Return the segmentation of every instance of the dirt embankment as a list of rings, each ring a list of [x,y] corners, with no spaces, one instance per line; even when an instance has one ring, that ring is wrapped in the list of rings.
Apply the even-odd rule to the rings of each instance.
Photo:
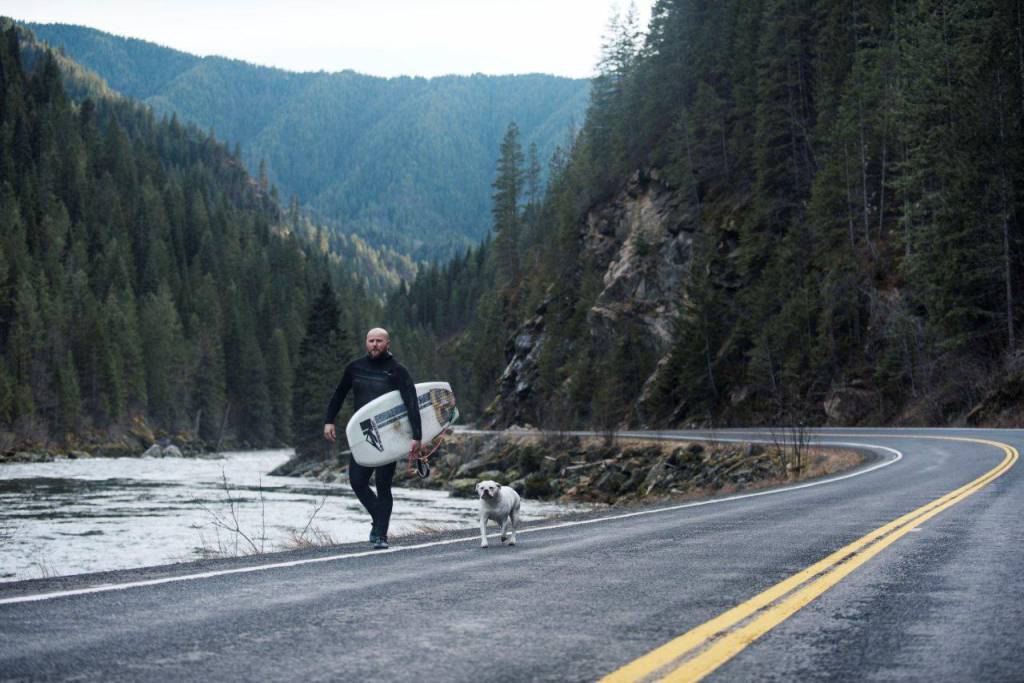
[[[526,498],[598,503],[616,505],[681,498],[695,498],[761,488],[827,475],[857,466],[863,461],[863,454],[850,450],[809,448],[806,444],[725,444],[634,439],[606,439],[556,435],[495,433],[483,435],[456,435],[448,438],[431,460],[431,476],[422,481],[401,462],[396,473],[396,485],[448,490],[452,496],[475,497],[474,484],[488,478],[513,487]],[[347,475],[344,458],[291,460],[271,474],[314,477],[327,482],[343,480]]]

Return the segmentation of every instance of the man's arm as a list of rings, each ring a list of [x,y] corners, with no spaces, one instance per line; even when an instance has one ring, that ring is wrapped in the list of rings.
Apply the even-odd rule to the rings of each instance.
[[[403,366],[399,365],[396,377],[400,394],[406,408],[412,432],[413,441],[416,442],[413,447],[417,447],[422,438],[422,433],[421,420],[415,386],[411,377],[407,369]]]
[[[350,365],[345,368],[342,378],[334,393],[325,413],[324,424],[324,438],[333,443],[336,439],[336,432],[334,421],[352,384]]]

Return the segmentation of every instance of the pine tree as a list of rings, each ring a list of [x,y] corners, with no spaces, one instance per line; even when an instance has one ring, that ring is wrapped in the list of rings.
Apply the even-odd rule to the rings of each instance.
[[[300,345],[299,356],[295,371],[292,396],[293,440],[297,456],[306,457],[323,453],[326,447],[323,435],[323,422],[325,409],[338,383],[352,347],[350,339],[341,326],[341,313],[333,289],[325,282],[310,306],[305,335]],[[344,424],[348,412],[344,406],[337,422]]]
[[[147,376],[145,354],[140,333],[139,319],[135,300],[130,289],[116,295],[113,291],[108,296],[104,306],[104,319],[110,334],[113,361],[110,366],[111,374],[121,378],[125,405],[128,410],[133,413],[144,412],[148,403]]]
[[[15,388],[14,379],[8,369],[5,362],[2,354],[0,354],[0,425],[3,425],[2,430],[6,431],[13,425],[15,416]]]
[[[267,354],[268,364],[268,384],[275,439],[284,444],[292,444],[293,426],[292,411],[293,375],[287,342],[283,330],[276,328],[271,336]]]
[[[239,437],[246,443],[257,444],[270,442],[274,434],[274,427],[267,381],[267,372],[263,354],[259,344],[252,333],[243,336],[240,356],[242,363],[239,391],[239,395],[242,399],[239,403]]]
[[[157,418],[161,423],[172,427],[177,425],[185,410],[187,379],[183,355],[184,341],[180,319],[169,289],[162,285],[156,293],[147,295],[142,301],[140,315],[140,335],[143,353],[148,401],[147,412]]]
[[[519,259],[521,218],[520,213],[524,174],[523,167],[523,155],[519,140],[519,129],[513,121],[508,127],[501,145],[494,188],[492,213],[495,238],[494,256],[497,264],[498,286],[502,288],[513,286],[519,282],[520,266]]]
[[[59,388],[58,414],[57,421],[62,438],[78,429],[81,410],[82,397],[79,388],[78,375],[72,354],[69,350],[58,365],[54,384]]]
[[[211,274],[207,274],[196,290],[195,311],[191,325],[194,346],[195,370],[195,385],[192,390],[193,425],[198,424],[198,435],[208,444],[214,444],[221,440],[223,428],[225,424],[224,413],[227,408],[227,392],[224,362],[223,333],[223,322],[215,281]]]

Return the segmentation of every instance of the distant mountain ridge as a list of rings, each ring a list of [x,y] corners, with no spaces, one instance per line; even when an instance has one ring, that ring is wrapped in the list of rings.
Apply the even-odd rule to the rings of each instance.
[[[37,36],[103,77],[116,91],[149,104],[158,113],[176,113],[179,118],[213,130],[218,139],[240,145],[243,157],[254,173],[265,159],[267,176],[286,198],[293,195],[347,232],[361,235],[372,245],[388,245],[419,258],[441,257],[483,239],[490,229],[490,193],[500,140],[509,121],[517,122],[526,148],[535,143],[542,167],[575,121],[581,121],[589,98],[590,82],[539,74],[516,76],[448,76],[429,79],[405,77],[387,79],[348,72],[295,73],[219,57],[200,57],[137,39],[119,37],[86,27],[55,24],[26,24]]]

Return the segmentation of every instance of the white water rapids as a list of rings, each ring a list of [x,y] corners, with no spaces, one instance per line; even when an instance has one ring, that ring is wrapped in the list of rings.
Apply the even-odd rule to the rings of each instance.
[[[289,450],[226,453],[218,459],[138,458],[58,460],[53,462],[0,465],[0,582],[153,565],[192,560],[219,553],[244,554],[253,551],[247,540],[215,524],[215,515],[231,527],[237,517],[237,526],[266,552],[294,546],[291,539],[302,532],[319,505],[323,503],[304,536],[343,542],[366,541],[371,522],[346,481],[328,485],[302,478],[265,476],[292,454]],[[477,524],[477,501],[450,497],[443,491],[394,488],[395,501],[389,538],[427,528],[471,528]],[[524,501],[523,520],[543,518],[566,510],[557,504]],[[223,478],[227,480],[230,496],[238,503],[233,518]]]

